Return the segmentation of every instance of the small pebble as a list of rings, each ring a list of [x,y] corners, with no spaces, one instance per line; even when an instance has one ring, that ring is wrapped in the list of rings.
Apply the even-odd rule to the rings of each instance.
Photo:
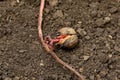
[[[102,18],[100,18],[95,21],[95,22],[97,26],[101,26],[104,25],[104,19]]]
[[[112,54],[109,54],[108,57],[111,58],[112,56]]]
[[[70,3],[74,1],[72,0],[68,0],[69,3],[70,1]]]
[[[33,41],[33,44],[39,45],[40,44],[39,41]]]
[[[30,38],[34,37],[32,36],[34,35],[29,35]]]
[[[92,2],[89,6],[94,9],[97,9],[99,4],[98,2]]]
[[[78,24],[82,24],[82,21],[78,21]]]
[[[28,50],[19,50],[20,53],[23,53],[27,51]]]
[[[110,22],[111,20],[111,18],[110,17],[106,17],[104,18],[100,18],[95,21],[95,22],[97,26],[101,26],[105,25],[105,24]]]
[[[107,41],[106,43],[106,47],[109,49],[110,49],[110,45]]]
[[[80,28],[81,26],[81,24],[79,23],[75,25],[75,27]]]
[[[112,7],[110,10],[110,13],[114,13],[117,12],[118,9],[116,7]]]
[[[55,18],[59,17],[63,17],[63,14],[62,10],[58,10],[54,13],[53,17]]]
[[[102,28],[97,28],[95,33],[97,37],[98,36],[102,36],[100,35],[103,34],[104,29]]]
[[[111,18],[109,17],[105,17],[104,19],[104,23],[106,23],[110,22]]]
[[[118,4],[120,1],[120,0],[117,0]]]
[[[6,76],[4,80],[13,80],[11,78],[7,77]]]
[[[120,19],[118,19],[118,26],[120,26]]]
[[[11,6],[14,6],[18,3],[17,0],[12,0],[11,2]]]
[[[105,71],[100,71],[100,76],[102,77],[106,76],[107,72]]]
[[[84,60],[88,60],[90,56],[83,56]]]
[[[85,39],[89,40],[90,38],[90,36],[85,36]]]
[[[18,0],[15,1],[18,3],[20,3],[20,1]]]
[[[101,80],[101,77],[98,73],[96,76],[98,80]]]
[[[36,78],[34,77],[32,77],[32,80],[36,80]]]
[[[76,28],[80,28],[81,26],[81,24],[76,24],[75,26]]]
[[[82,73],[83,72],[83,68],[80,68],[79,71],[80,72]]]
[[[43,60],[40,61],[40,66],[44,66]]]
[[[0,17],[2,17],[2,14],[0,14]]]
[[[13,80],[21,80],[19,79],[21,78],[16,76]]]
[[[92,76],[94,75],[90,76],[90,80],[94,80],[94,76]]]
[[[46,8],[43,10],[47,13],[49,13],[50,10],[47,8]]]
[[[47,0],[49,1],[49,5],[53,7],[57,5],[58,5],[58,0]]]
[[[71,24],[71,22],[65,22],[66,27],[67,26],[70,26]]]
[[[120,52],[120,48],[118,46],[114,46],[114,49],[119,52]]]
[[[88,33],[83,29],[79,28],[78,27],[77,32],[80,34],[78,35],[84,36]]]
[[[111,40],[113,38],[112,35],[108,35],[108,36]]]
[[[93,17],[97,16],[97,11],[95,10],[94,9],[91,13],[91,17]]]
[[[78,56],[74,55],[73,55],[70,57],[74,60],[77,60],[78,58]]]

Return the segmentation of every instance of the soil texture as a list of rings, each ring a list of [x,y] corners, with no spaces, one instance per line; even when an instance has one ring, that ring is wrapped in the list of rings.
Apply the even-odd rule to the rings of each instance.
[[[78,72],[86,77],[86,80],[120,80],[120,0],[45,0],[45,6],[43,20],[43,30],[44,36],[50,35],[53,37],[55,36],[57,31],[63,27],[71,27],[75,29],[78,35],[79,40],[79,44],[73,49],[67,50],[59,48],[55,49],[56,54],[64,61],[69,64],[78,71]],[[41,44],[38,35],[37,25],[38,23],[38,15],[40,3],[40,0],[0,0],[0,80],[79,80],[77,76],[60,64],[55,61],[44,49]]]

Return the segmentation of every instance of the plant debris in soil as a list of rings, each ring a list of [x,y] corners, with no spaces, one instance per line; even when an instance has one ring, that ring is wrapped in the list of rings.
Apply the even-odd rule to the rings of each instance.
[[[75,28],[79,35],[79,43],[75,49],[69,50],[56,49],[57,54],[61,59],[69,64],[83,75],[86,76],[86,80],[119,80],[120,78],[119,73],[120,75],[120,18],[120,0],[46,0],[44,15],[43,26],[43,36],[50,35],[55,35],[57,30],[63,27],[70,27]],[[78,80],[77,76],[65,68],[63,70],[62,66],[49,56],[40,43],[39,40],[37,27],[39,6],[39,0],[19,0],[19,3],[14,0],[0,0],[0,80],[56,80]]]

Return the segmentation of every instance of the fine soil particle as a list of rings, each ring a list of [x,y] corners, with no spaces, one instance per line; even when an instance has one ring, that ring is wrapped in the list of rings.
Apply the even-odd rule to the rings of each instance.
[[[43,30],[44,36],[50,35],[55,36],[58,30],[63,27],[71,27],[75,29],[78,33],[79,43],[74,49],[66,50],[58,48],[54,50],[60,58],[64,61],[69,64],[87,78],[85,80],[120,80],[120,0],[46,0],[45,4],[46,3],[44,11],[43,22]],[[0,80],[79,80],[78,77],[60,64],[55,61],[44,49],[41,44],[38,35],[37,24],[39,8],[40,4],[40,0],[0,0]]]

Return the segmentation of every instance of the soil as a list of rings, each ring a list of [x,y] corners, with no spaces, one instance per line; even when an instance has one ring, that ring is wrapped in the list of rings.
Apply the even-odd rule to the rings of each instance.
[[[71,27],[75,29],[78,33],[79,40],[79,44],[73,49],[67,50],[59,48],[55,49],[56,54],[64,61],[69,64],[78,71],[78,72],[86,77],[86,80],[120,80],[120,0],[46,0],[46,2],[43,19],[43,30],[44,36],[51,35],[53,38],[58,30],[63,27]],[[55,61],[44,49],[41,44],[38,35],[37,25],[40,2],[39,0],[0,0],[0,80],[78,80],[78,77],[63,66]]]

